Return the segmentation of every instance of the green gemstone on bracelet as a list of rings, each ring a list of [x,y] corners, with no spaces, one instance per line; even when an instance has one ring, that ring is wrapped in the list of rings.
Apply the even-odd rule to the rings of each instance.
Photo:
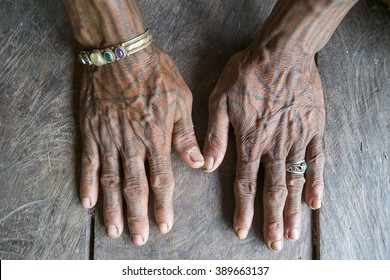
[[[103,54],[106,61],[109,63],[115,60],[115,56],[114,52],[110,49],[106,49]]]
[[[93,65],[100,66],[101,66],[107,63],[106,62],[100,50],[94,50],[90,55],[90,59]]]

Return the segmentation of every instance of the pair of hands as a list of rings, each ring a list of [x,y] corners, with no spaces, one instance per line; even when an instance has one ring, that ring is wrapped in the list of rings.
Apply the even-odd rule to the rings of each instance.
[[[229,124],[233,126],[236,137],[238,157],[235,190],[236,207],[234,217],[234,230],[239,238],[245,238],[252,223],[257,176],[261,161],[266,169],[263,195],[264,203],[264,241],[268,248],[274,251],[282,250],[283,239],[298,240],[301,229],[301,199],[305,179],[303,175],[286,172],[286,163],[303,160],[307,162],[305,197],[306,203],[313,209],[320,208],[323,189],[323,165],[322,140],[324,131],[325,115],[321,82],[313,57],[299,57],[285,62],[282,52],[255,49],[254,45],[233,56],[228,63],[211,95],[209,106],[210,111],[209,126],[202,153],[197,144],[191,119],[192,95],[170,57],[153,44],[146,49],[124,60],[97,68],[87,67],[83,72],[80,112],[83,141],[81,195],[83,208],[92,208],[97,202],[99,185],[102,186],[104,201],[104,218],[107,235],[112,238],[120,236],[124,226],[123,197],[127,206],[127,221],[134,245],[142,245],[147,241],[149,233],[148,208],[148,196],[149,188],[144,166],[145,160],[149,161],[151,173],[150,180],[155,199],[154,213],[160,233],[167,233],[173,226],[173,202],[174,180],[171,163],[171,143],[184,163],[193,168],[203,167],[208,173],[214,171],[221,164],[227,147]]]

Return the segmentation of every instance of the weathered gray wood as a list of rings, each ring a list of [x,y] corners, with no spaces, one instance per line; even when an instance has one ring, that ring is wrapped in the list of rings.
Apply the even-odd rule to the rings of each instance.
[[[66,18],[59,1],[45,0],[31,0],[16,1],[2,0],[0,4],[0,182],[0,259],[88,259],[89,231],[90,225],[88,213],[82,210],[79,200],[76,176],[78,172],[80,144],[76,122],[76,109],[73,94],[73,61],[74,53],[71,33]]]
[[[154,221],[152,208],[150,208],[151,232],[149,241],[145,246],[138,248],[131,245],[128,230],[117,240],[110,240],[106,237],[101,215],[102,207],[97,208],[94,252],[96,259],[302,259],[312,258],[310,211],[304,206],[303,234],[301,239],[295,243],[286,242],[284,250],[279,253],[271,253],[265,246],[262,240],[262,216],[261,193],[258,194],[254,228],[246,240],[239,240],[235,235],[232,228],[234,205],[233,185],[235,172],[235,153],[233,136],[224,162],[219,170],[209,175],[199,170],[189,170],[174,154],[173,159],[174,174],[176,179],[175,204],[175,225],[171,232],[165,236],[159,234]],[[147,1],[138,1],[146,25],[150,27],[158,44],[173,57],[194,95],[193,118],[196,132],[201,145],[207,128],[208,116],[207,107],[209,95],[224,66],[231,55],[247,46],[252,40],[272,8],[274,1],[218,0],[181,1],[177,0],[164,1],[151,0]]]
[[[347,16],[335,33],[326,47],[319,54],[319,64],[325,90],[327,115],[327,128],[325,138],[325,148],[327,160],[325,171],[326,185],[325,198],[321,212],[321,258],[326,259],[390,259],[390,93],[390,11],[381,1],[367,0],[358,3]]]

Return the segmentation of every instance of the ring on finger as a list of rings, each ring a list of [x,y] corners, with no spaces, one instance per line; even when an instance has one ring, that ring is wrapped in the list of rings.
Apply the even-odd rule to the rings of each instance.
[[[293,163],[290,163],[286,164],[286,171],[290,173],[297,174],[304,174],[307,168],[307,165],[305,161],[304,160]]]

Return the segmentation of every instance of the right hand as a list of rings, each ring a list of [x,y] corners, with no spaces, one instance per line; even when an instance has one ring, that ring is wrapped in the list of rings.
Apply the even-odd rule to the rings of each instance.
[[[322,150],[322,144],[325,122],[325,115],[322,86],[314,58],[299,57],[299,54],[294,54],[294,59],[286,59],[284,50],[264,50],[261,54],[255,45],[232,57],[223,72],[210,98],[209,108],[210,116],[203,152],[206,170],[212,173],[221,163],[227,149],[229,124],[234,128],[238,155],[235,185],[235,201],[234,228],[239,238],[245,238],[252,224],[258,172],[261,160],[265,167],[265,178],[263,195],[264,207],[264,237],[267,247],[275,252],[281,250],[284,237],[289,240],[297,240],[301,230],[301,197],[305,179],[303,175],[286,172],[286,164],[303,160],[307,162],[305,199],[309,207],[316,209],[320,207],[323,194],[323,174],[324,156]]]

